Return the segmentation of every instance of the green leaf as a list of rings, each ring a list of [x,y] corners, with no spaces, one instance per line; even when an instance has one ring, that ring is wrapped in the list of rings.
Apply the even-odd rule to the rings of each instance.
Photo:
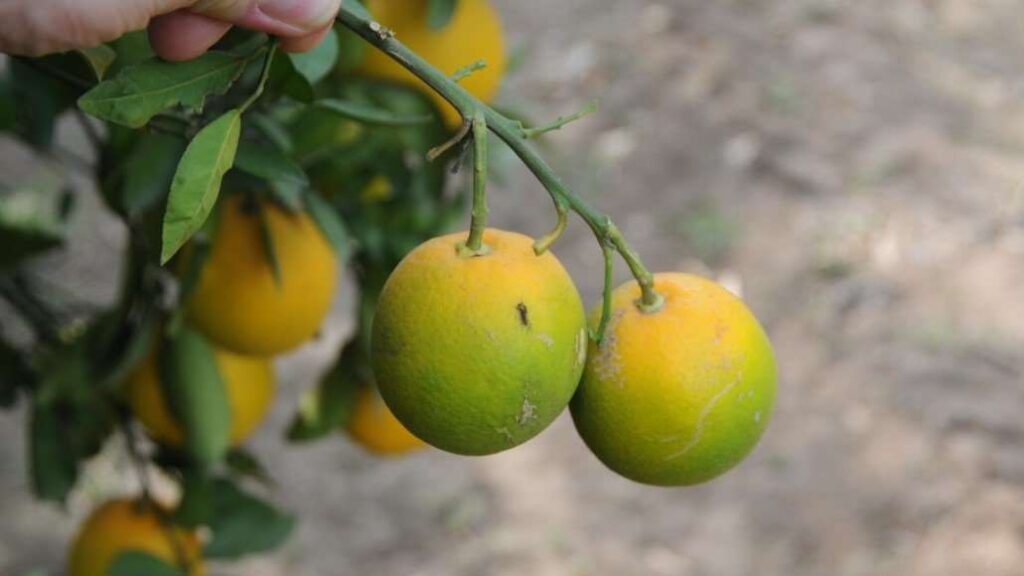
[[[244,70],[248,59],[221,52],[209,52],[191,61],[174,63],[152,59],[124,69],[114,77],[99,84],[81,97],[77,103],[83,111],[99,118],[134,128],[142,127],[155,115],[174,106],[179,105],[194,109],[201,109],[207,96],[225,93]]]
[[[52,407],[37,402],[33,406],[30,416],[30,467],[33,490],[37,498],[50,501],[63,502],[78,477],[77,458],[64,433],[64,423]]]
[[[301,209],[303,192],[309,187],[309,180],[304,170],[277,148],[252,141],[241,141],[235,161],[235,168],[262,179],[268,182],[275,198],[291,210]]]
[[[112,48],[104,44],[102,44],[92,47],[79,49],[74,52],[83,59],[90,68],[96,80],[102,81],[105,74],[117,57],[117,52]]]
[[[319,108],[333,112],[341,116],[367,124],[385,126],[409,126],[429,124],[434,120],[433,116],[427,115],[403,116],[375,106],[368,104],[332,98],[317,100],[315,105]]]
[[[311,193],[306,196],[306,209],[333,248],[340,263],[346,262],[351,255],[353,242],[345,224],[333,206],[317,193]]]
[[[0,247],[0,270],[10,267],[24,259],[60,245],[65,240],[64,217],[61,213],[60,202],[54,195],[32,190],[23,190],[0,196]]]
[[[107,570],[106,576],[185,576],[185,571],[147,552],[139,550],[128,550],[118,554]]]
[[[272,91],[282,93],[300,102],[312,102],[314,98],[313,87],[305,77],[297,71],[289,55],[280,50],[275,52],[270,71],[268,86]]]
[[[259,461],[255,455],[241,448],[235,448],[228,453],[225,461],[231,473],[239,477],[247,478],[251,478],[268,487],[276,487],[276,483],[263,463]]]
[[[324,78],[333,68],[338,59],[339,47],[338,37],[333,27],[316,48],[303,53],[288,53],[289,57],[295,70],[307,80],[310,85],[314,85]]]
[[[117,74],[120,70],[153,58],[154,53],[149,43],[147,31],[143,30],[126,33],[108,44],[117,55],[107,72],[106,76]]]
[[[429,0],[428,7],[428,24],[431,29],[436,31],[444,29],[450,21],[454,13],[457,6],[457,0]]]
[[[186,142],[174,136],[153,132],[143,132],[138,138],[124,162],[124,177],[121,188],[118,206],[127,216],[136,216],[160,205],[169,193],[176,171],[186,147]]]
[[[317,439],[337,431],[346,425],[354,407],[359,380],[362,375],[355,359],[360,343],[353,341],[346,346],[337,362],[316,387],[306,390],[300,399],[298,411],[287,431],[288,441],[301,442]]]
[[[0,340],[0,408],[11,408],[17,400],[19,390],[27,387],[33,382],[34,377],[20,352],[6,341]]]
[[[231,421],[231,415],[225,384],[217,363],[213,348],[203,335],[188,326],[181,326],[174,338],[166,342],[161,350],[160,361],[161,385],[170,410],[184,431],[186,450],[199,465],[210,465],[219,461],[228,450]]]
[[[188,145],[178,165],[172,184],[163,223],[161,263],[166,263],[205,222],[218,196],[222,177],[233,165],[241,130],[241,119],[239,110],[232,109],[202,129]]]
[[[16,106],[15,93],[10,79],[6,77],[0,77],[0,131],[6,131],[13,130],[17,124],[16,113]]]
[[[373,18],[363,4],[357,1],[350,1],[344,3],[342,10],[349,12],[367,20],[373,20]]]
[[[14,58],[9,63],[17,113],[16,117],[15,132],[26,142],[37,149],[47,150],[51,147],[57,117],[74,102],[79,90],[77,86],[51,75],[46,74],[30,66],[22,59]]]
[[[283,284],[283,276],[275,245],[266,216],[265,209],[261,205],[258,209],[258,214],[260,238],[264,256],[270,265],[275,284],[280,288]]]
[[[211,558],[237,558],[243,555],[268,551],[277,548],[289,537],[295,526],[295,520],[293,516],[281,512],[268,504],[241,490],[231,480],[219,479],[214,481],[211,497],[212,509],[208,525],[211,532],[211,539],[204,550],[204,556]]]
[[[212,479],[204,469],[200,469],[194,467],[186,467],[181,470],[181,482],[182,494],[180,502],[174,512],[173,521],[178,524],[187,527],[195,528],[206,524],[212,513],[211,494],[213,485]]]

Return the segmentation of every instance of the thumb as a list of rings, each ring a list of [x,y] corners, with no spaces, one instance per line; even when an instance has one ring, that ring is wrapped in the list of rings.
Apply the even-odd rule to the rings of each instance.
[[[150,41],[154,49],[161,57],[171,60],[186,60],[199,56],[220,39],[233,24],[282,38],[282,48],[289,50],[306,50],[316,44],[330,26],[339,8],[341,0],[200,0],[196,2],[170,0],[167,7],[176,10],[153,19],[149,27]]]
[[[199,0],[187,8],[190,12],[284,38],[296,38],[305,36],[318,31],[331,24],[340,7],[340,0]]]

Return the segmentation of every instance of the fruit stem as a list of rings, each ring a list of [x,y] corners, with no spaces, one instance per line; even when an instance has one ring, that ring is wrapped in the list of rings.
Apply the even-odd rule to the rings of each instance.
[[[464,245],[466,255],[478,256],[484,254],[488,251],[483,242],[483,234],[487,224],[488,211],[486,198],[488,129],[486,121],[482,112],[478,110],[473,114],[472,125],[472,133],[474,149],[473,183],[474,187],[471,224],[468,238]]]
[[[431,65],[396,39],[394,33],[371,18],[361,4],[347,1],[342,7],[336,18],[341,24],[390,57],[423,81],[455,107],[466,118],[474,118],[479,112],[484,117],[487,127],[509,146],[542,184],[557,204],[563,203],[580,216],[591,229],[602,246],[609,242],[625,261],[641,288],[642,295],[637,304],[643,312],[653,312],[661,307],[662,298],[654,289],[653,275],[646,268],[608,216],[595,209],[580,197],[572,193],[559,177],[534,149],[520,123],[513,121],[486,105],[449,77]]]
[[[604,277],[601,319],[596,334],[591,335],[595,341],[599,346],[603,341],[607,326],[610,320],[612,308],[613,278],[614,272],[614,256],[615,250],[613,246],[606,244],[602,247],[604,259]]]

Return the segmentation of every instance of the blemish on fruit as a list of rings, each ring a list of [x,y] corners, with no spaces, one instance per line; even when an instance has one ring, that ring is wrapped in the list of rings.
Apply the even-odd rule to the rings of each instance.
[[[517,311],[519,315],[520,322],[523,326],[528,328],[529,326],[528,310],[526,306],[523,302],[519,302],[516,307]]]
[[[537,338],[543,342],[547,348],[552,348],[554,344],[554,340],[550,335],[543,333],[537,335]]]
[[[517,418],[517,422],[521,427],[536,417],[536,406],[529,402],[528,398],[524,398],[519,416]]]

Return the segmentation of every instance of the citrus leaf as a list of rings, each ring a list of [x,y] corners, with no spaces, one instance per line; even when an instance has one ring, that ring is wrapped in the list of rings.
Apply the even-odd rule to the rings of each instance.
[[[289,537],[295,526],[295,518],[276,509],[270,505],[241,490],[232,482],[226,479],[218,479],[214,481],[211,493],[211,515],[208,523],[211,533],[211,538],[204,550],[204,556],[210,558],[235,558],[248,554],[263,552],[277,548]]]
[[[219,461],[228,449],[231,421],[231,414],[225,384],[217,364],[213,347],[200,333],[187,326],[181,326],[173,339],[169,340],[161,350],[160,361],[161,386],[171,412],[184,430],[186,451],[201,465],[209,465]]]
[[[135,216],[159,205],[168,194],[178,165],[186,148],[186,144],[181,138],[159,133],[150,132],[140,134],[124,163],[124,177],[117,206],[130,216]]]
[[[434,118],[430,115],[404,116],[367,104],[332,98],[316,100],[315,106],[335,113],[350,119],[373,125],[388,126],[410,126],[426,124],[430,123]]]
[[[277,254],[275,242],[271,233],[264,208],[262,206],[258,208],[258,220],[261,244],[265,258],[270,265],[275,284],[280,289],[283,285],[283,275]]]
[[[241,141],[235,161],[235,168],[267,181],[276,199],[293,211],[300,209],[302,193],[309,185],[308,177],[303,169],[277,148],[252,141]]]
[[[37,402],[33,406],[30,417],[30,467],[33,490],[36,497],[45,500],[63,502],[78,477],[77,459],[63,432],[64,423],[51,407]]]
[[[193,109],[201,109],[206,96],[224,93],[241,74],[248,59],[221,52],[208,52],[192,61],[172,63],[154,58],[124,69],[112,78],[102,82],[83,95],[77,102],[83,111],[99,118],[134,128],[142,127],[155,115],[178,104]]]
[[[435,31],[445,28],[451,20],[457,6],[457,0],[429,0],[428,9],[428,26]]]
[[[277,486],[266,467],[251,453],[241,448],[235,448],[228,453],[225,460],[229,470],[234,475],[241,477],[252,478],[267,487],[273,488]]]
[[[103,80],[104,76],[111,65],[117,57],[117,53],[112,47],[103,44],[92,47],[79,49],[75,51],[85,62],[90,68],[96,80]]]
[[[316,387],[306,390],[300,398],[299,408],[287,432],[287,440],[294,442],[303,442],[317,439],[337,431],[348,423],[355,403],[359,376],[359,342],[351,341],[343,350],[338,360],[328,373],[324,376]]]
[[[352,238],[344,222],[331,204],[326,201],[323,197],[316,193],[306,195],[306,209],[333,248],[340,263],[345,263],[352,254]]]
[[[312,85],[316,84],[326,76],[333,68],[338,59],[339,47],[339,42],[337,34],[332,28],[316,48],[303,53],[287,53],[296,72],[300,74]]]
[[[240,111],[232,109],[202,129],[188,145],[177,167],[171,188],[163,223],[162,238],[161,263],[166,263],[205,222],[218,196],[222,177],[233,165],[241,130]]]
[[[139,550],[128,550],[118,554],[108,568],[105,576],[186,576],[184,571],[147,552]]]
[[[273,91],[282,93],[300,102],[312,102],[314,98],[313,88],[309,81],[301,74],[296,69],[288,54],[281,51],[276,51],[271,66],[268,84]]]

